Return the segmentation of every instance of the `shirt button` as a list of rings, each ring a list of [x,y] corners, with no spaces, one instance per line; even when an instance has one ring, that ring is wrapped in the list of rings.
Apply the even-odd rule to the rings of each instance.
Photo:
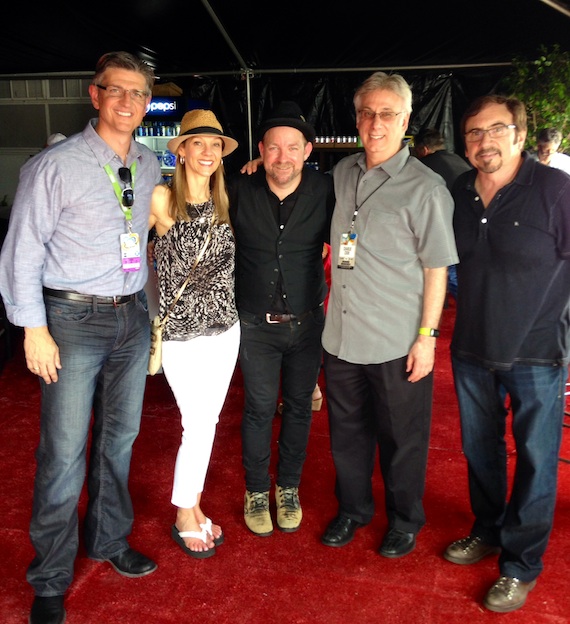
[[[486,224],[487,222],[487,218],[482,218],[481,221],[481,223]]]

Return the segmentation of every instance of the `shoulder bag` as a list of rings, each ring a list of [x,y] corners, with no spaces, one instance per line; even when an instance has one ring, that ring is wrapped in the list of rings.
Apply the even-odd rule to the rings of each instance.
[[[206,239],[201,249],[194,262],[190,273],[178,291],[164,318],[161,320],[158,314],[151,320],[151,340],[149,356],[148,371],[148,375],[155,375],[160,369],[162,365],[162,337],[163,331],[169,316],[185,289],[195,268],[203,256],[211,237],[211,230],[214,219],[214,213],[212,218]]]

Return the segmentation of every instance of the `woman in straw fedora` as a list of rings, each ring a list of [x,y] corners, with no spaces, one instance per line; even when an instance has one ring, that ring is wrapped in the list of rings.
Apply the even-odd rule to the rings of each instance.
[[[187,286],[169,314],[163,333],[163,371],[176,399],[181,415],[182,437],[175,465],[172,502],[177,508],[176,520],[172,527],[172,537],[189,557],[204,558],[212,556],[224,537],[221,527],[211,522],[202,511],[201,498],[214,440],[216,427],[237,360],[240,332],[234,294],[235,243],[228,212],[229,203],[225,182],[222,158],[237,149],[237,142],[223,133],[222,127],[213,112],[206,110],[192,110],[184,115],[179,136],[169,141],[168,148],[177,158],[171,185],[159,185],[153,193],[149,226],[156,229],[155,251],[159,289],[159,316],[164,318],[186,278],[191,275]]]

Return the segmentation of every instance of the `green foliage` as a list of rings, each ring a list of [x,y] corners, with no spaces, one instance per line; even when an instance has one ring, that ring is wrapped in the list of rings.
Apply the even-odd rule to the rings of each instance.
[[[536,136],[541,129],[553,126],[562,132],[563,138],[561,145],[561,150],[568,151],[570,147],[570,52],[561,50],[558,44],[549,50],[545,46],[541,46],[538,51],[539,57],[533,60],[521,57],[513,59],[513,69],[504,79],[503,91],[521,100],[526,105],[528,118],[528,125],[527,148],[536,149]]]

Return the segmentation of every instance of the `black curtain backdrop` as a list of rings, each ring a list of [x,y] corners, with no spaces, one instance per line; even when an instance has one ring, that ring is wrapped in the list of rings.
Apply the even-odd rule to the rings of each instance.
[[[260,74],[252,79],[251,96],[252,124],[254,131],[269,112],[282,100],[294,100],[299,104],[307,119],[315,128],[317,135],[328,136],[356,135],[353,95],[356,89],[371,73],[367,71],[323,74]],[[466,107],[475,97],[500,90],[507,71],[505,67],[428,72],[398,71],[411,85],[413,94],[413,110],[407,134],[414,134],[424,127],[436,127],[444,134],[447,149],[462,155],[464,150],[463,142],[458,133],[460,119]],[[226,171],[230,173],[240,168],[249,158],[249,146],[246,121],[248,97],[245,78],[238,76],[214,76],[172,79],[182,89],[189,108],[195,105],[195,100],[207,102],[220,120],[225,131],[238,140],[240,147],[225,160]],[[257,138],[253,137],[253,154],[257,155]]]

